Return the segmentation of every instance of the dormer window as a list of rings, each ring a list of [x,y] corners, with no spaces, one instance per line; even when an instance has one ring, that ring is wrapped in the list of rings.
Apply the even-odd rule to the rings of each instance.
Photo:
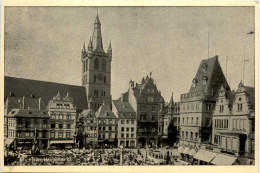
[[[197,79],[193,79],[192,83],[192,87],[196,87],[197,85],[197,81],[198,83]]]
[[[208,79],[205,75],[203,78],[203,85],[206,85],[208,80]]]
[[[205,64],[202,64],[202,68],[203,72],[206,72],[207,70],[207,64],[203,63]]]

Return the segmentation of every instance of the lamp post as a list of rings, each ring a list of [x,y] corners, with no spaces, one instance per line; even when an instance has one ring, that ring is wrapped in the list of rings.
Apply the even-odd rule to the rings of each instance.
[[[121,154],[120,157],[120,165],[123,165],[123,145],[120,145]]]

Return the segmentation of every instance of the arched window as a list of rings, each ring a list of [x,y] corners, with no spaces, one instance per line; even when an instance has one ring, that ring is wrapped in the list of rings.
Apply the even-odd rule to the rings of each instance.
[[[102,71],[106,71],[106,60],[102,60]]]
[[[88,60],[85,60],[85,71],[89,70],[88,69]]]
[[[106,76],[104,76],[104,85],[106,82]]]
[[[99,70],[99,62],[98,58],[96,58],[94,64],[94,68],[95,70]]]
[[[84,60],[82,66],[83,64],[83,72],[85,72],[85,62]]]
[[[85,75],[85,85],[87,82],[87,75]]]
[[[96,82],[96,75],[94,73],[94,82]]]

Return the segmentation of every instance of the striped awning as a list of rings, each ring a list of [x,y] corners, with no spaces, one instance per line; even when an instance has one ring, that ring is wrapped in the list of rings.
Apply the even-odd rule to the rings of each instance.
[[[75,142],[72,140],[58,140],[56,141],[50,141],[50,144],[71,144]]]
[[[204,150],[202,150],[202,149],[198,151],[194,156],[194,158],[205,162],[210,163],[217,155],[218,154],[210,151]]]
[[[179,154],[180,153],[183,153],[184,149],[183,145],[182,147],[181,145],[178,149]]]
[[[5,145],[9,146],[13,143],[14,139],[15,138],[7,138],[4,143],[5,143]]]
[[[190,150],[187,146],[182,153],[185,154],[189,154]]]
[[[197,153],[195,149],[191,149],[189,153],[188,154],[188,155],[193,156]]]
[[[233,165],[237,159],[236,157],[227,155],[225,154],[218,154],[211,162],[212,164],[217,165]]]

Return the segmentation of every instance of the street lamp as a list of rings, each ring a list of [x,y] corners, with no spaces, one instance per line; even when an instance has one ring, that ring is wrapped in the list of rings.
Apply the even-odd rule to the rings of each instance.
[[[120,145],[121,156],[120,154],[121,157],[120,158],[120,165],[123,165],[123,145]]]

